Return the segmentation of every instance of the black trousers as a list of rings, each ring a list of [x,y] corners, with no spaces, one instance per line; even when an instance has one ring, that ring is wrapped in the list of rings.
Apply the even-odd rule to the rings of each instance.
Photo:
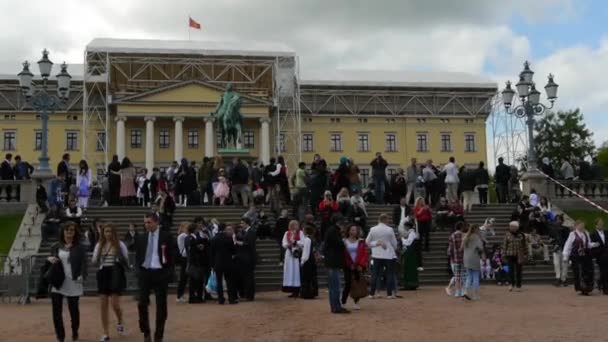
[[[488,202],[488,188],[483,188],[479,187],[477,188],[478,190],[479,200],[480,204],[487,204]]]
[[[153,291],[156,298],[156,323],[155,338],[163,338],[165,324],[167,317],[167,299],[168,283],[170,276],[166,270],[152,270],[140,269],[138,276],[139,288],[138,307],[140,331],[146,336],[150,336],[149,312],[148,311],[150,293]]]
[[[424,250],[428,252],[430,249],[429,245],[430,241],[429,239],[432,221],[430,220],[428,221],[419,221],[418,224],[418,228],[421,240],[421,246],[423,245],[424,246]]]
[[[188,276],[186,272],[187,260],[187,259],[182,257],[178,257],[177,262],[179,266],[179,274],[177,292],[177,296],[178,298],[182,298],[185,292],[185,288],[187,283],[188,283]]]
[[[351,270],[351,269],[347,267],[343,269],[344,273],[344,278],[345,284],[342,293],[341,301],[342,305],[345,305],[347,301],[349,295],[352,282],[352,277],[354,276],[358,280],[362,273],[356,270]],[[357,299],[353,302],[358,303],[359,299]]]
[[[206,272],[202,271],[200,277],[195,277],[189,276],[189,303],[195,302],[199,302],[203,301],[205,279],[204,274]]]
[[[56,336],[59,341],[64,341],[65,337],[65,332],[62,313],[63,313],[63,297],[67,298],[68,308],[71,319],[72,337],[75,341],[79,336],[80,317],[79,312],[79,297],[67,297],[58,293],[51,293],[52,308],[53,320]]]
[[[213,183],[209,182],[208,183],[201,185],[200,192],[201,190],[201,204],[204,205],[204,199],[206,193],[207,195],[208,200],[207,205],[213,205],[213,191],[212,184]]]
[[[500,203],[507,203],[509,200],[508,188],[508,184],[506,184],[496,183],[496,189],[498,201]]]
[[[608,261],[605,260],[601,257],[596,259],[596,262],[598,266],[600,274],[599,281],[599,287],[602,291],[604,294],[608,294]]]
[[[572,268],[574,276],[574,283],[575,291],[579,291],[583,293],[590,293],[593,289],[593,284],[594,272],[592,258],[588,255],[583,256],[571,256]]]
[[[240,296],[249,300],[255,300],[255,277],[254,266],[250,265],[244,265],[240,270],[242,278],[240,279],[242,280],[240,292]]]
[[[507,259],[509,271],[509,281],[512,287],[513,286],[521,289],[522,283],[522,271],[523,265],[518,262],[518,256],[508,256]]]
[[[235,276],[233,270],[229,269],[224,270],[222,269],[215,269],[216,278],[217,284],[217,290],[218,302],[222,303],[225,301],[223,283],[224,278],[227,286],[228,298],[229,302],[235,302],[237,299],[237,289]]]

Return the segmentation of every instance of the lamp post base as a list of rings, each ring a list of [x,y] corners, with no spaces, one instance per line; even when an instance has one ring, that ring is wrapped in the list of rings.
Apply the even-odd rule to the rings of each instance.
[[[552,182],[548,179],[536,169],[532,169],[525,172],[521,178],[522,184],[522,193],[528,196],[533,188],[539,196],[545,196],[550,199],[553,197],[554,189]]]
[[[36,204],[36,191],[39,184],[44,186],[48,193],[50,182],[55,176],[52,171],[48,167],[46,170],[39,167],[33,172],[31,177],[32,181],[30,184],[28,193],[23,195],[27,196],[26,197],[29,204]]]

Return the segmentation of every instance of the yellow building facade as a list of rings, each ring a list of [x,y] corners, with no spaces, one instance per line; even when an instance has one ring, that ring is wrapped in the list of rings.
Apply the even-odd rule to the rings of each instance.
[[[54,166],[64,153],[70,153],[72,162],[84,159],[102,175],[112,154],[130,158],[137,167],[167,167],[171,161],[183,158],[200,162],[204,156],[216,156],[219,148],[216,125],[211,114],[214,110],[226,85],[230,82],[241,95],[244,126],[241,147],[249,151],[241,157],[267,163],[270,157],[283,154],[292,167],[299,160],[310,162],[317,153],[334,166],[343,155],[352,158],[360,166],[364,180],[370,174],[369,165],[376,152],[381,152],[390,164],[389,173],[407,165],[412,157],[421,162],[431,159],[437,164],[444,164],[453,155],[459,165],[473,165],[486,160],[486,120],[491,110],[490,103],[497,90],[496,84],[471,75],[448,73],[371,73],[343,72],[315,77],[298,74],[296,53],[283,47],[210,46],[202,42],[129,41],[105,39],[92,41],[86,48],[86,64],[69,68],[73,76],[71,96],[64,110],[52,114],[49,123],[49,155]],[[31,110],[19,92],[16,75],[0,75],[0,124],[3,152],[17,155],[35,165],[40,154],[41,124],[39,116]]]

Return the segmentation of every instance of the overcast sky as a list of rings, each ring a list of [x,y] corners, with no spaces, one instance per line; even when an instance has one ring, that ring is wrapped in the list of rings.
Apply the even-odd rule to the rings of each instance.
[[[303,70],[360,69],[461,71],[485,75],[498,81],[502,89],[505,79],[515,80],[524,59],[530,59],[538,83],[544,86],[548,72],[553,72],[560,87],[557,105],[561,108],[581,107],[598,143],[608,139],[608,120],[604,120],[608,103],[608,84],[605,79],[608,69],[608,4],[603,0],[509,0],[501,1],[479,0],[293,0],[107,0],[101,1],[79,0],[42,0],[20,1],[5,0],[0,3],[1,27],[0,73],[17,73],[23,59],[37,60],[43,47],[51,49],[51,60],[82,63],[84,46],[95,37],[125,38],[188,39],[187,19],[189,14],[202,25],[202,31],[192,31],[192,40],[245,40],[274,41],[285,43],[297,51]]]

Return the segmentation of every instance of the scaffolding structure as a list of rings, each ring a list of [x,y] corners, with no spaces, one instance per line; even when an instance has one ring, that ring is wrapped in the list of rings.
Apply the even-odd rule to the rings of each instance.
[[[123,51],[113,48],[87,47],[84,56],[84,69],[83,134],[82,145],[85,158],[99,169],[105,170],[109,162],[109,153],[112,149],[111,132],[111,118],[114,116],[112,102],[122,98],[167,86],[193,80],[203,81],[223,87],[230,82],[240,93],[265,100],[273,104],[272,113],[274,137],[271,141],[271,150],[283,155],[291,162],[299,160],[301,154],[300,143],[301,132],[300,113],[299,75],[297,57],[280,53],[276,56],[246,55],[241,56],[200,53],[181,54],[170,50],[156,52],[153,47],[151,51],[134,53],[127,48]],[[93,155],[85,155],[91,152],[87,145],[93,141],[97,142],[98,152]],[[292,147],[287,152],[286,146]]]
[[[528,146],[528,139],[525,119],[507,113],[502,102],[500,94],[496,94],[492,100],[492,109],[489,120],[489,128],[491,132],[493,153],[492,154],[492,163],[497,163],[498,158],[502,157],[506,165],[516,165],[522,161],[526,155]],[[518,105],[514,103],[513,106]]]

